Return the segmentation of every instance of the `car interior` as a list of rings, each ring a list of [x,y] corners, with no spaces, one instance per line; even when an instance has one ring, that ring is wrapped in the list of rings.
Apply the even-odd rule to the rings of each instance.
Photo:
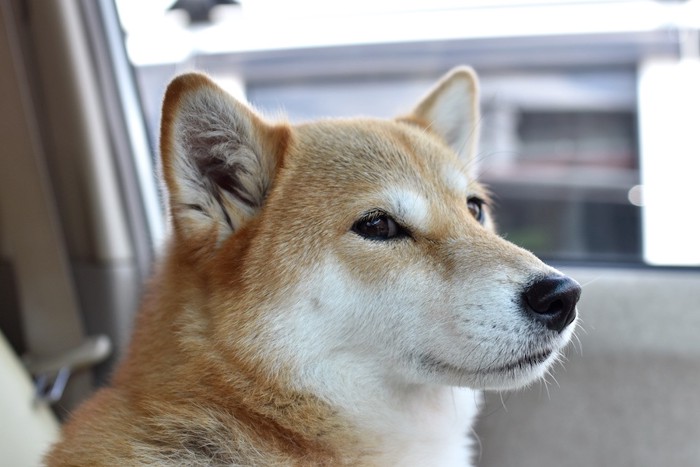
[[[157,165],[160,107],[167,83],[180,72],[200,70],[268,116],[286,115],[294,123],[322,117],[402,115],[444,72],[460,64],[474,67],[481,80],[482,131],[478,175],[493,194],[499,233],[577,280],[582,286],[579,327],[563,358],[543,380],[519,391],[488,392],[473,435],[476,441],[476,465],[485,467],[574,466],[700,466],[700,182],[700,0],[436,0],[339,2],[263,0],[7,0],[0,3],[0,466],[36,466],[71,411],[106,382],[127,346],[143,293],[169,235]]]

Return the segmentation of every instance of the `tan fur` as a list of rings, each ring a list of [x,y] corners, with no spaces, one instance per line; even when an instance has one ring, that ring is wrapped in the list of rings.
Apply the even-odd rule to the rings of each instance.
[[[299,375],[311,370],[289,356],[284,329],[270,323],[287,323],[285,313],[302,306],[323,315],[325,298],[301,293],[296,288],[331,254],[352,277],[371,291],[398,280],[406,265],[417,265],[441,285],[507,268],[514,282],[545,268],[535,257],[503,240],[471,217],[463,194],[448,188],[435,168],[449,163],[466,174],[468,161],[458,159],[439,133],[430,127],[430,112],[444,82],[410,115],[391,121],[360,119],[317,122],[295,126],[266,123],[251,110],[223,94],[205,75],[189,74],[172,82],[164,99],[161,138],[164,177],[167,188],[174,232],[136,323],[132,344],[110,383],[73,414],[63,430],[63,438],[46,457],[47,465],[300,465],[374,465],[384,440],[351,418],[328,397],[299,382]],[[260,159],[239,175],[260,183],[254,186],[242,178],[236,182],[253,198],[244,202],[229,191],[209,187],[214,197],[192,202],[190,191],[198,197],[197,184],[182,181],[190,169],[174,147],[181,131],[176,122],[197,122],[184,115],[189,97],[207,91],[235,110],[232,124],[244,134],[244,151],[251,150]],[[354,222],[369,208],[389,209],[376,187],[411,186],[430,203],[427,213],[430,223],[415,226],[410,250],[369,243],[350,232]],[[462,70],[448,78],[476,87],[470,71]],[[485,190],[470,178],[468,193],[486,198]],[[426,311],[443,320],[442,307],[428,305]],[[221,131],[203,142],[220,143]]]

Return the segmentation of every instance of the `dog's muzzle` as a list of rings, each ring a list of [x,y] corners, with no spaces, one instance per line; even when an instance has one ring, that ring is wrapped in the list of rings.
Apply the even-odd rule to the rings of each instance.
[[[559,275],[550,275],[539,279],[528,286],[523,293],[524,308],[530,317],[536,321],[545,325],[548,329],[558,332],[562,331],[576,319],[576,306],[581,293],[581,287],[577,282],[567,276]]]

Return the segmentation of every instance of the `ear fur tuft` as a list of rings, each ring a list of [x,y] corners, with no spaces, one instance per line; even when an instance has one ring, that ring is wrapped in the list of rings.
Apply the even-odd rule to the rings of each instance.
[[[171,214],[176,233],[185,236],[216,233],[218,242],[238,229],[261,208],[274,175],[281,153],[279,133],[289,132],[286,127],[274,127],[266,124],[251,110],[224,91],[205,75],[190,73],[176,78],[167,89],[163,105],[160,143],[164,177],[168,188]]]
[[[419,103],[408,117],[403,118],[403,120],[415,123],[435,133],[445,140],[464,161],[471,162],[478,147],[480,117],[478,79],[473,69],[463,66],[454,69],[447,73]]]

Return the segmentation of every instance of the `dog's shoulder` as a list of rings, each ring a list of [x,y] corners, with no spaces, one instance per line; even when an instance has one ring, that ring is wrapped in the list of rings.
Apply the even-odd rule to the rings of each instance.
[[[223,407],[221,401],[215,402],[216,394],[206,398],[200,394],[175,401],[163,390],[156,394],[143,394],[137,390],[130,392],[122,387],[101,389],[75,412],[64,425],[61,440],[53,446],[44,460],[47,465],[74,466],[151,465],[167,466],[256,465],[264,466],[363,465],[364,454],[352,449],[338,451],[336,446],[352,444],[351,433],[338,428],[319,401],[296,396],[285,399],[256,397],[247,405],[235,404]],[[330,425],[318,432],[303,431],[313,417],[322,418]],[[265,410],[278,412],[277,418],[268,415]],[[298,424],[300,432],[295,432],[289,425]],[[185,389],[178,387],[175,391],[185,393]],[[323,427],[325,423],[316,423],[316,428]],[[288,419],[280,415],[289,413]]]

